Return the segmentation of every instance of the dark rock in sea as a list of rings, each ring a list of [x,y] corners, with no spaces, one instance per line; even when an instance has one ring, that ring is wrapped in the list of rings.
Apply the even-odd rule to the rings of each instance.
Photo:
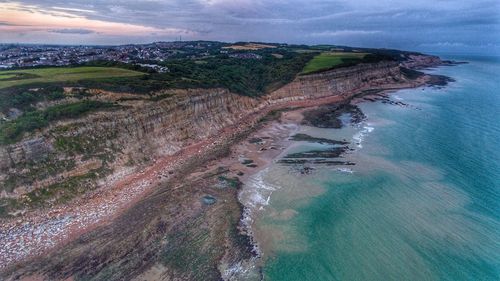
[[[317,143],[323,144],[340,145],[346,145],[349,143],[345,141],[342,141],[334,140],[323,138],[319,138],[313,137],[309,135],[305,134],[295,134],[297,135],[293,135],[290,139],[294,141],[303,141]]]
[[[326,159],[279,159],[278,163],[286,165],[296,165],[313,164],[334,165],[355,165],[355,163],[347,161],[332,160]]]
[[[285,165],[298,166],[301,168],[294,168],[302,174],[308,174],[312,172],[312,168],[307,164],[326,165],[354,165],[354,163],[338,160],[338,158],[341,158],[342,154],[349,150],[348,142],[344,140],[342,141],[313,137],[306,134],[297,134],[291,137],[291,139],[297,141],[306,141],[329,145],[329,148],[292,153],[285,156],[277,162]]]
[[[301,170],[300,169],[300,173],[304,175],[311,174],[313,172],[314,168],[307,166],[303,166]]]
[[[342,146],[344,147],[337,147],[331,148],[327,150],[315,150],[303,152],[296,153],[292,153],[285,156],[284,157],[285,159],[298,158],[302,159],[305,158],[337,158],[341,156],[341,154],[345,152],[348,148],[347,146]]]
[[[464,61],[457,61],[447,60],[443,60],[442,63],[442,65],[447,66],[452,66],[464,64],[468,64],[470,62]]]
[[[365,115],[362,112],[356,105],[348,104],[336,104],[334,105],[323,106],[316,109],[309,110],[304,112],[304,117],[303,124],[320,128],[341,128],[343,124],[340,116],[346,113],[350,115],[351,123],[357,124],[358,123],[365,119]]]
[[[430,75],[430,79],[428,83],[431,86],[439,87],[443,87],[447,85],[447,84],[451,82],[455,82],[455,80],[454,79],[447,76],[441,75]]]

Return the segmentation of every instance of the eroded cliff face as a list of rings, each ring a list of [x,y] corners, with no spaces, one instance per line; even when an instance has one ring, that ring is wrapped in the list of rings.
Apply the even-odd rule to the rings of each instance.
[[[401,72],[399,64],[395,62],[382,62],[371,64],[363,64],[315,74],[297,77],[294,81],[267,96],[266,99],[269,103],[276,103],[299,99],[311,99],[339,95],[348,98],[357,92],[368,88],[381,86],[396,82],[404,82],[406,79]]]
[[[401,64],[404,67],[414,69],[433,67],[436,66],[441,65],[444,63],[438,56],[422,55],[408,55],[408,59]]]
[[[75,194],[81,194],[100,185],[105,186],[114,175],[133,172],[158,157],[175,153],[181,148],[216,134],[225,127],[245,118],[249,115],[269,106],[281,105],[285,107],[289,101],[314,99],[332,96],[341,96],[347,98],[366,89],[376,88],[396,83],[414,83],[403,75],[397,62],[381,62],[372,64],[363,64],[306,76],[299,76],[291,83],[263,97],[252,98],[234,94],[224,89],[165,90],[150,96],[104,92],[96,89],[86,90],[89,95],[87,98],[114,102],[119,106],[108,110],[93,113],[83,118],[56,122],[43,130],[24,137],[22,141],[14,144],[0,147],[0,186],[3,186],[2,197],[19,198],[29,197],[27,202],[38,201],[47,201],[54,204],[61,202],[60,198],[71,199],[74,194],[69,194],[68,188]]]

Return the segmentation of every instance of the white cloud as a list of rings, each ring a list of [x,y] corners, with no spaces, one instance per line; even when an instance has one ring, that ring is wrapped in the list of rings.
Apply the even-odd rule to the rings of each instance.
[[[65,34],[90,34],[95,32],[95,31],[87,29],[81,28],[62,28],[64,29],[60,29],[48,30],[51,32]]]
[[[310,36],[315,37],[330,37],[349,36],[370,35],[383,33],[382,31],[378,30],[329,30],[325,31],[319,32],[314,32],[310,34]]]
[[[454,47],[444,42],[462,42],[468,45],[479,44],[494,46],[500,43],[500,1],[496,0],[416,0],[412,1],[392,0],[173,0],[24,0],[15,0],[16,8],[31,14],[9,18],[6,7],[12,6],[12,1],[0,0],[0,41],[7,42],[20,40],[15,35],[14,29],[34,37],[41,30],[88,29],[96,32],[89,34],[50,33],[37,36],[47,42],[72,43],[75,38],[84,37],[90,45],[95,40],[99,42],[138,42],[137,38],[147,38],[151,40],[172,40],[181,33],[186,40],[193,39],[236,41],[264,41],[317,44],[322,43],[377,47],[412,49],[425,47],[430,49],[434,46],[421,46],[441,40],[441,48]],[[35,22],[35,15],[40,18],[55,17],[49,24]]]
[[[92,13],[96,13],[96,11],[87,9],[71,8],[61,7],[55,6],[51,9],[58,10],[71,12],[75,12]]]

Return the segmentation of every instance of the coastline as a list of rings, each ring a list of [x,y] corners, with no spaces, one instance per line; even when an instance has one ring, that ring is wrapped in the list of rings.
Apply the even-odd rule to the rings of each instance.
[[[111,213],[105,213],[97,218],[93,217],[87,223],[83,224],[79,221],[73,226],[64,228],[66,235],[57,232],[52,238],[51,244],[36,251],[27,251],[27,255],[22,256],[18,259],[7,260],[12,264],[18,261],[37,256],[47,251],[63,247],[80,235],[107,224],[122,214],[131,206],[138,202],[153,191],[153,187],[166,181],[171,182],[179,181],[187,172],[179,172],[191,165],[199,166],[204,164],[203,158],[208,157],[212,162],[207,166],[226,166],[231,170],[245,173],[238,178],[244,183],[252,176],[266,168],[289,147],[291,143],[288,139],[300,121],[302,112],[320,106],[335,103],[354,103],[369,99],[382,99],[395,90],[425,86],[430,81],[422,80],[416,83],[400,85],[396,88],[393,84],[377,88],[377,93],[362,91],[346,101],[343,97],[333,96],[312,100],[294,101],[281,104],[271,105],[254,114],[244,121],[224,130],[222,134],[213,139],[209,139],[186,148],[173,156],[158,160],[155,164],[140,175],[134,175],[124,178],[116,184],[116,190],[124,191],[125,187],[129,188],[131,184],[136,184],[138,190],[133,192],[130,197],[118,197],[128,199],[120,203]],[[253,241],[252,230],[245,218],[245,211],[241,214],[242,232],[249,236],[255,256],[259,257],[258,242]],[[278,121],[266,121],[262,123],[256,121],[277,110],[289,109],[294,108],[296,109],[284,112]],[[250,138],[268,137],[262,146],[259,142],[251,143]],[[221,156],[213,151],[221,151],[226,149],[232,151],[229,156]],[[116,193],[110,192],[105,197],[115,204]],[[57,211],[48,214],[51,218],[60,218],[61,216]],[[243,159],[251,158],[255,167],[250,164],[242,164]],[[35,225],[39,224],[38,217],[34,217],[30,224]],[[14,224],[6,227],[8,229],[14,229],[19,223],[14,221]],[[230,279],[234,272],[228,274],[226,279]],[[96,198],[100,194],[94,194],[91,198]],[[75,208],[75,213],[82,212]],[[91,208],[85,204],[84,209]],[[7,266],[7,262],[1,264]],[[229,273],[232,269],[226,269]],[[102,197],[99,202],[103,201]]]
[[[402,107],[410,107],[410,105],[398,100],[391,99],[391,95],[396,94],[399,90],[420,88],[423,87],[443,87],[454,80],[448,77],[441,75],[430,75],[431,79],[425,83],[410,87],[385,87],[361,91],[350,98],[346,100],[335,103],[326,103],[308,107],[304,107],[284,112],[277,121],[273,121],[264,128],[251,134],[249,138],[259,137],[268,133],[270,127],[277,124],[284,124],[292,129],[288,130],[286,134],[279,136],[271,145],[281,146],[281,152],[273,155],[253,155],[261,157],[256,161],[263,161],[265,165],[260,166],[248,174],[241,178],[243,187],[239,194],[238,198],[245,208],[241,220],[242,225],[246,228],[245,233],[251,236],[252,247],[255,251],[256,258],[250,268],[258,267],[262,267],[268,257],[261,249],[260,245],[262,242],[255,234],[253,229],[260,212],[269,204],[270,197],[273,192],[278,190],[272,186],[266,186],[261,177],[258,183],[255,182],[255,177],[266,171],[271,164],[277,161],[285,155],[297,142],[290,139],[293,135],[300,131],[300,126],[303,125],[304,112],[313,111],[321,108],[330,106],[349,105],[355,106],[361,103],[368,102],[380,102]],[[344,126],[355,126],[361,123],[363,119],[358,117],[353,123]],[[265,199],[257,191],[259,188],[267,190]],[[344,172],[351,172],[348,168],[337,168]],[[361,140],[357,140],[356,146],[361,149]],[[246,198],[242,198],[241,193],[249,193]],[[442,66],[452,66],[456,64],[447,63]],[[254,194],[257,198],[249,198]],[[341,156],[348,151],[343,151]],[[241,271],[244,272],[249,271],[246,269]],[[263,276],[261,271],[261,281]],[[300,174],[301,170],[296,172]]]
[[[452,68],[440,68],[430,72],[450,76],[457,80],[446,88],[430,87],[398,91],[391,96],[392,105],[387,101],[358,104],[368,118],[356,129],[325,130],[305,126],[303,131],[315,137],[335,139],[351,138],[352,147],[356,148],[353,132],[358,132],[368,126],[375,128],[362,143],[362,150],[346,154],[344,158],[356,163],[351,174],[335,172],[336,166],[317,166],[311,176],[287,175],[289,168],[280,164],[273,165],[267,172],[266,183],[281,186],[280,192],[275,192],[258,221],[256,230],[264,237],[274,237],[263,249],[266,255],[263,269],[265,280],[321,280],[325,279],[354,280],[386,280],[390,278],[398,280],[497,280],[499,275],[497,259],[498,222],[496,198],[498,187],[497,161],[498,129],[495,107],[499,102],[495,77],[499,64],[471,58],[471,64]],[[303,143],[290,152],[309,151],[316,147],[307,143]],[[287,218],[277,216],[289,210],[295,212]],[[320,195],[310,193],[312,189],[319,189]]]

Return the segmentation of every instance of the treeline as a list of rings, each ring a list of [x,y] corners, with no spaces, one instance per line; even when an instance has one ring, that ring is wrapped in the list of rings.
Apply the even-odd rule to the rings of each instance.
[[[170,60],[159,65],[168,67],[169,71],[165,73],[151,73],[147,75],[136,77],[98,79],[64,83],[68,86],[78,86],[90,88],[99,88],[112,91],[142,93],[148,93],[162,89],[173,88],[212,88],[219,87],[226,88],[235,93],[248,96],[259,96],[288,83],[296,76],[316,53],[300,53],[287,51],[282,50],[269,50],[255,51],[254,53],[261,55],[262,59],[247,59],[233,58],[227,55],[219,55],[201,59],[186,59]],[[92,65],[123,67],[120,63],[116,64],[109,62],[100,62]],[[280,54],[279,58],[274,55]],[[127,68],[134,70],[136,68]]]
[[[236,93],[249,96],[258,96],[266,93],[293,80],[297,73],[301,71],[305,65],[313,56],[312,54],[284,53],[282,58],[277,58],[270,54],[263,54],[261,59],[243,59],[233,58],[226,56],[221,56],[198,61],[194,60],[182,60],[170,62],[166,64],[170,71],[160,76],[159,78],[169,82],[169,86],[178,88],[197,87],[221,87],[226,88]]]
[[[342,58],[343,63],[342,63],[338,65],[334,68],[353,66],[362,63],[377,63],[383,61],[395,61],[395,59],[391,56],[386,54],[376,53],[370,53],[361,58]]]

